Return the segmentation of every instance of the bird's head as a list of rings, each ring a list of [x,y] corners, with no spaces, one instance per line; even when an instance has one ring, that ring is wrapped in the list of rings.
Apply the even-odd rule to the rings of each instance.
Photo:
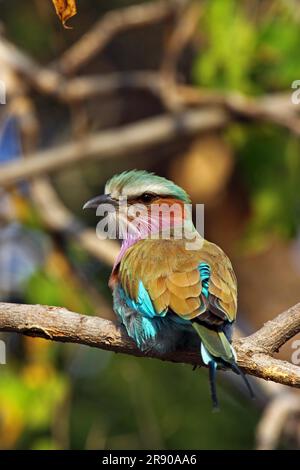
[[[180,187],[173,182],[165,178],[146,171],[136,170],[130,170],[114,176],[106,183],[104,194],[96,197],[88,201],[83,208],[97,208],[97,215],[104,215],[98,211],[101,207],[110,213],[110,221],[115,220],[120,223],[118,233],[120,233],[120,224],[122,232],[132,229],[134,233],[145,235],[152,231],[156,232],[160,232],[165,229],[169,228],[190,217],[190,212],[187,216],[186,205],[190,204],[190,199],[187,193]]]

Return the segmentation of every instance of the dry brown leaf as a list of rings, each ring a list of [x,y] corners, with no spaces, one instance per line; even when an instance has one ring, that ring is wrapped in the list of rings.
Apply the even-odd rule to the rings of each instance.
[[[67,28],[66,22],[72,17],[76,15],[77,11],[76,2],[75,0],[52,0],[56,10],[57,15],[58,15],[62,22],[64,27]]]

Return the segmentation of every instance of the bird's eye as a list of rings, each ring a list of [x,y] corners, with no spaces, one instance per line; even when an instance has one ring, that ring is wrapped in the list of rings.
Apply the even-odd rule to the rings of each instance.
[[[155,197],[155,195],[151,193],[144,193],[140,196],[140,200],[145,203],[148,203],[152,201]]]

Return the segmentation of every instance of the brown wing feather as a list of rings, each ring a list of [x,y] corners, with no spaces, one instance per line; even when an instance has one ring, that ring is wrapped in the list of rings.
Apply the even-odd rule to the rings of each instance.
[[[230,321],[234,321],[236,317],[237,307],[237,280],[230,261],[224,252],[215,244],[205,241],[201,253],[204,261],[210,265],[211,269],[211,274],[209,288],[209,292],[214,298],[214,305],[219,306],[229,320]]]
[[[235,318],[237,306],[237,289],[235,275],[229,259],[219,247],[209,242],[204,241],[202,248],[197,250],[186,250],[185,240],[144,240],[132,246],[126,253],[120,265],[119,278],[127,294],[133,299],[137,300],[139,280],[142,281],[152,300],[158,314],[162,313],[167,308],[186,319],[192,319],[199,316],[212,324],[228,319],[232,322]],[[208,300],[201,295],[202,287],[200,274],[198,267],[201,262],[205,262],[210,266],[211,272],[209,287],[210,296]]]

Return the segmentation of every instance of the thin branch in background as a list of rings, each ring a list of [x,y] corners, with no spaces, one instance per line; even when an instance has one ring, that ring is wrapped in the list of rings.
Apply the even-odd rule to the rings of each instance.
[[[256,448],[259,450],[272,450],[277,448],[289,418],[294,415],[300,412],[300,405],[299,396],[286,391],[286,392],[279,395],[269,402],[265,409],[256,431]],[[294,436],[294,440],[296,440],[297,436]]]
[[[111,40],[118,34],[123,31],[137,27],[146,26],[146,25],[165,20],[177,14],[184,5],[188,3],[188,0],[159,0],[159,1],[126,7],[115,11],[110,11],[103,17],[85,34],[60,57],[59,61],[55,63],[57,69],[67,74],[72,74],[82,67],[96,55],[100,53]]]
[[[102,160],[125,156],[133,152],[160,144],[161,145],[181,137],[192,136],[199,133],[224,127],[230,117],[220,109],[207,109],[186,111],[176,115],[166,115],[154,118],[146,119],[135,124],[130,124],[117,129],[104,131],[81,139],[77,142],[73,142],[33,154],[24,160],[2,165],[0,176],[0,186],[7,187],[25,178],[31,179],[41,174],[50,173],[80,162],[93,159]]]
[[[193,39],[198,28],[202,10],[202,6],[200,2],[196,1],[188,3],[182,14],[178,19],[171,33],[165,49],[161,70],[161,74],[164,80],[168,82],[170,86],[177,84],[177,75],[178,63],[184,50]]]
[[[37,88],[41,92],[47,94],[56,94],[62,84],[63,76],[54,70],[41,66],[29,56],[14,45],[2,36],[0,34],[0,64],[6,64],[13,70],[22,76],[30,84]]]
[[[258,98],[248,97],[238,92],[230,92],[225,94],[209,89],[200,89],[187,85],[178,85],[172,87],[170,92],[176,93],[177,106],[191,107],[196,108],[202,106],[219,106],[232,113],[232,118],[238,121],[242,118],[256,122],[268,122],[287,129],[295,135],[300,135],[300,119],[299,108],[292,103],[290,93],[276,93],[262,96]]]
[[[57,195],[48,178],[44,177],[39,177],[32,179],[29,186],[30,190],[30,196],[42,222],[47,229],[53,232],[58,232],[75,240],[91,255],[110,266],[113,265],[119,251],[119,247],[116,242],[109,240],[99,240],[94,230],[87,228],[62,204]],[[28,96],[26,88],[18,75],[5,63],[2,72],[6,71],[6,81],[9,92],[9,104],[11,113],[15,115],[18,120],[20,127],[25,155],[24,160],[18,160],[19,164],[27,162],[29,154],[36,148],[39,132],[39,125],[34,105],[32,101]]]
[[[109,266],[113,265],[119,251],[119,246],[117,242],[110,240],[99,240],[96,235],[95,230],[90,228],[86,228],[62,203],[58,197],[54,189],[47,179],[43,178],[37,178],[33,180],[32,192],[35,206],[41,219],[48,230],[56,232],[68,237],[79,243],[82,248],[97,259]]]
[[[299,108],[292,103],[290,93],[266,95],[256,98],[250,98],[234,91],[225,95],[213,90],[201,90],[189,85],[182,85],[174,83],[174,76],[170,87],[169,79],[164,78],[164,74],[144,71],[138,72],[129,72],[98,77],[81,77],[68,80],[61,74],[54,70],[41,67],[29,57],[4,38],[0,37],[0,63],[7,64],[10,68],[23,76],[27,81],[41,92],[52,95],[62,102],[78,101],[107,93],[112,93],[124,88],[143,88],[158,96],[169,110],[187,109],[192,106],[198,108],[203,106],[215,108],[220,106],[225,111],[229,111],[235,120],[244,119],[268,122],[284,127],[296,135],[300,135],[300,123]]]

